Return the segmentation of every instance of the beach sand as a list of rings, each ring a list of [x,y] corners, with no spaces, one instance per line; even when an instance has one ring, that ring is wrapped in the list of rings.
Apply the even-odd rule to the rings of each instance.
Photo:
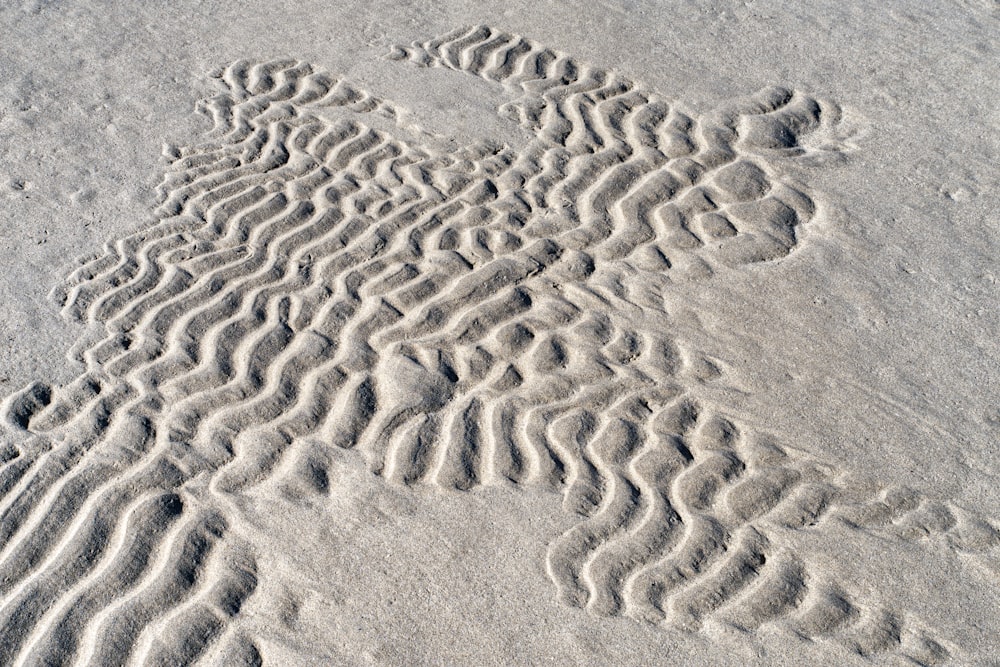
[[[0,6],[0,396],[0,664],[339,665],[994,665],[1000,652],[1000,265],[1000,76],[1000,5],[984,0],[931,3],[627,2],[209,2],[89,3],[33,0]]]

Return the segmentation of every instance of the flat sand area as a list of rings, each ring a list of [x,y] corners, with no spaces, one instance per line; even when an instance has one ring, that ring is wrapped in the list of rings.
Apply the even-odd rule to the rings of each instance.
[[[1000,665],[1000,6],[993,0],[787,2],[708,0],[290,2],[8,0],[0,14],[0,665]]]

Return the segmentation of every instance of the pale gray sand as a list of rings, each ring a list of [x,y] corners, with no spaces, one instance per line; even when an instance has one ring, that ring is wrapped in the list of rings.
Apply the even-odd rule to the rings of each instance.
[[[0,135],[4,418],[0,504],[0,663],[411,664],[991,664],[1000,646],[1000,497],[996,489],[1000,404],[997,342],[998,8],[972,0],[924,8],[835,3],[791,9],[775,3],[603,3],[600,8],[510,3],[473,9],[427,4],[93,7],[57,2],[4,7]]]

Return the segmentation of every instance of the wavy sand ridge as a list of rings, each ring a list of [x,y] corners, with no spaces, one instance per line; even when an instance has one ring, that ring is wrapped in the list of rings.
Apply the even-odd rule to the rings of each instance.
[[[351,448],[387,481],[462,489],[493,483],[538,484],[558,492],[579,523],[550,544],[547,567],[561,600],[601,614],[623,614],[694,630],[711,618],[748,631],[775,621],[808,638],[832,637],[863,655],[896,652],[928,665],[954,653],[895,611],[855,597],[846,584],[824,581],[790,545],[790,531],[822,530],[832,519],[901,540],[932,535],[963,551],[988,551],[998,543],[993,526],[903,490],[861,490],[843,483],[839,472],[739,427],[698,395],[691,364],[672,334],[663,295],[675,281],[706,276],[724,267],[779,259],[793,250],[816,209],[813,195],[775,175],[767,157],[809,155],[837,121],[837,108],[780,88],[699,119],[614,72],[597,69],[518,37],[476,27],[394,52],[394,57],[468,72],[500,84],[520,97],[503,109],[535,137],[522,151],[485,144],[448,152],[424,144],[391,105],[302,62],[237,63],[217,73],[224,91],[201,105],[216,127],[200,146],[168,150],[171,160],[156,224],[106,246],[54,291],[67,316],[100,325],[102,335],[75,350],[87,371],[66,386],[33,385],[5,400],[7,429],[0,472],[0,637],[0,661],[191,662],[217,650],[251,664],[262,660],[259,649],[234,621],[259,581],[253,546],[238,536],[234,495],[273,476],[285,460],[314,493],[328,493],[330,451]]]

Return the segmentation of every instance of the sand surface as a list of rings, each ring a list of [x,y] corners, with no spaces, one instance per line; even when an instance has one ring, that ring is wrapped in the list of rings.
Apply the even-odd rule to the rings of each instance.
[[[10,0],[0,12],[0,665],[417,665],[1000,665],[1000,196],[1000,7],[989,0],[925,2],[411,2],[78,2]]]

